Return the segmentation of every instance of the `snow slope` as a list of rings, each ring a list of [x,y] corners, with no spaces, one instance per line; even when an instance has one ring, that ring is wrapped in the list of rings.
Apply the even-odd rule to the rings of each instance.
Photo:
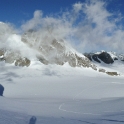
[[[117,72],[119,74],[123,75],[124,73],[124,68],[123,64],[124,66],[123,56],[124,58],[123,54],[118,54],[115,52],[107,52],[102,50],[101,52],[91,53],[87,53],[88,56],[89,54],[89,59],[91,56],[92,59],[92,63],[94,64],[99,68],[105,69],[107,71],[113,72]],[[104,52],[108,54],[109,54],[113,61],[113,63],[108,63],[110,64],[105,63],[105,61],[103,61],[97,57],[97,58],[100,62],[100,63],[96,61],[92,58],[93,55],[99,55],[103,53],[104,53]],[[107,59],[108,58],[104,56],[106,55],[102,56]]]
[[[5,60],[0,62],[0,82],[5,88],[4,97],[0,97],[0,124],[28,124],[31,117],[34,116],[37,118],[36,124],[88,124],[119,124],[124,122],[123,116],[124,114],[124,96],[123,98],[124,90],[124,85],[123,81],[124,77],[123,73],[124,74],[122,66],[114,65],[109,68],[104,66],[104,67],[113,71],[118,69],[120,76],[114,76],[112,77],[104,73],[101,73],[92,69],[96,65],[94,65],[81,54],[78,53],[65,44],[60,38],[58,39],[52,36],[47,34],[39,35],[39,31],[21,36],[16,34],[14,30],[7,25],[0,23],[2,29],[0,32],[0,42],[1,44],[0,49],[11,50],[16,54],[16,50],[24,57],[30,58],[31,62],[30,66],[26,67],[22,67],[14,66],[14,64],[7,64]],[[40,51],[41,62],[37,60],[36,56]],[[46,65],[42,64],[45,60]],[[103,66],[98,65],[101,69]],[[36,32],[36,37],[33,36]],[[63,62],[63,57],[65,58]],[[72,65],[72,67],[68,65]]]
[[[36,124],[42,124],[40,123],[47,124],[86,124],[120,124],[124,122],[124,117],[123,119],[124,111],[124,97],[123,99],[124,90],[123,75],[111,77],[103,73],[100,73],[90,68],[80,68],[78,67],[74,68],[70,67],[67,63],[63,66],[55,65],[44,65],[39,62],[32,61],[31,65],[27,68],[28,67],[16,67],[12,65],[3,63],[5,62],[0,62],[0,78],[1,84],[5,87],[4,96],[0,98],[0,124],[28,124],[29,120],[33,115],[36,116],[37,120]]]

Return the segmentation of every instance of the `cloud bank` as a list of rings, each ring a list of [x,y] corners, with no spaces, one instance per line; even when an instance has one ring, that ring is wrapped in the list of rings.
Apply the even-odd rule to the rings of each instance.
[[[60,40],[62,39],[66,41],[71,44],[74,48],[80,52],[87,52],[103,50],[103,49],[109,51],[123,52],[123,44],[124,34],[123,25],[121,22],[124,16],[120,13],[112,13],[107,10],[107,3],[100,0],[87,0],[86,2],[82,3],[83,2],[78,2],[72,5],[72,7],[70,10],[61,12],[58,14],[53,14],[49,16],[45,16],[42,11],[43,10],[37,10],[35,11],[32,19],[28,20],[20,26],[20,29],[23,33],[30,30],[35,30],[36,32],[34,38],[35,39],[38,37],[39,42],[37,42],[38,44],[36,45],[39,45],[41,41],[42,42],[48,43],[52,41],[51,40],[55,39]],[[15,29],[13,29],[11,25],[5,24],[1,26],[0,27],[0,37],[1,43],[5,42],[9,37],[9,35],[15,33]],[[2,34],[4,31],[4,37]]]

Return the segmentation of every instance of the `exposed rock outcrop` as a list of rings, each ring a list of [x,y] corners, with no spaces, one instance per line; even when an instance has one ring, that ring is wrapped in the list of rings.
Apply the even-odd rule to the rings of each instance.
[[[89,57],[89,60],[93,61],[93,60],[99,63],[101,63],[101,61],[107,64],[111,64],[115,62],[114,61],[112,57],[111,57],[109,53],[105,52],[100,52],[102,53],[88,53],[90,54],[86,53],[84,54],[88,59]]]
[[[105,73],[106,70],[105,69],[101,69],[100,67],[99,72],[101,72]]]
[[[20,53],[15,51],[16,52],[12,52],[10,49],[10,51],[6,50],[0,50],[0,61],[5,61],[7,63],[12,64],[13,63],[17,66],[27,66],[27,68],[30,64],[30,60],[29,59],[25,57],[21,57],[21,54]]]
[[[30,64],[30,60],[26,58],[20,58],[16,60],[15,61],[15,65],[18,66],[27,66],[27,68]]]
[[[98,57],[98,58],[104,62],[104,63],[108,64],[112,64],[114,62],[111,56],[106,52],[103,52],[99,54]]]
[[[116,72],[105,72],[109,75],[114,76],[120,75]]]
[[[88,58],[80,54],[79,54],[64,42],[65,41],[61,39],[57,39],[51,36],[45,36],[41,38],[41,36],[36,34],[41,34],[37,31],[29,31],[22,35],[21,41],[25,43],[30,47],[38,51],[39,53],[39,55],[37,55],[38,60],[42,63],[47,65],[48,64],[55,64],[62,65],[67,62],[68,62],[71,67],[82,67],[80,66],[86,67],[90,67],[94,69],[95,70],[97,70],[97,67],[93,64],[91,62]]]
[[[99,63],[101,63],[101,61],[99,59],[97,54],[94,54],[92,57],[92,59]]]

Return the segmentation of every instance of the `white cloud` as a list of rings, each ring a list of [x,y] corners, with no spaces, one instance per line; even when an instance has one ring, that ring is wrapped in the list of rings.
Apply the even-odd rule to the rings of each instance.
[[[1,21],[0,26],[0,48],[6,45],[5,44],[5,43],[8,38],[10,35],[15,33],[16,32],[14,28],[13,28],[11,24],[6,23],[2,23]]]
[[[121,18],[122,20],[123,18],[121,13],[116,13],[117,14],[115,17],[115,13],[111,13],[106,9],[107,4],[101,0],[88,0],[84,3],[79,2],[72,5],[72,9],[67,11],[65,11],[58,15],[47,16],[43,16],[43,12],[40,10],[36,10],[34,13],[33,18],[25,22],[21,27],[24,32],[30,29],[32,29],[37,30],[35,34],[34,39],[38,38],[39,41],[34,45],[38,46],[41,42],[45,42],[47,43],[51,42],[52,39],[62,39],[67,41],[73,45],[78,51],[82,52],[96,50],[96,51],[101,49],[110,50],[121,52],[123,52],[123,47],[124,32],[123,28],[119,25],[117,25],[118,21],[121,25]],[[4,31],[6,29],[5,33],[6,32],[10,32],[15,31],[10,27],[12,26],[7,26],[10,28],[5,28],[1,26],[0,27],[0,32]],[[1,34],[2,38],[5,38],[2,36]]]
[[[61,16],[49,16],[45,17],[41,16],[43,15],[42,11],[36,11],[34,12],[34,16],[33,18],[29,20],[21,26],[24,31],[28,31],[28,30],[32,29],[36,30],[38,36],[40,33],[41,37],[40,40],[41,42],[45,39],[43,38],[50,37],[49,39],[64,39],[70,35],[71,35],[74,29],[72,29],[72,23],[69,22],[68,19]]]
[[[77,13],[82,10],[82,6],[83,4],[79,2],[74,4],[73,3],[73,8],[76,13]]]
[[[37,18],[41,18],[43,14],[41,10],[36,10],[34,13],[34,18],[36,19]]]
[[[100,0],[91,0],[83,4],[83,9],[82,13],[86,14],[85,15],[85,18],[82,19],[80,23],[78,27],[77,25],[77,31],[75,36],[77,37],[78,41],[80,41],[79,45],[77,49],[80,49],[80,51],[89,51],[101,49],[111,50],[118,51],[118,52],[123,51],[123,44],[122,46],[123,39],[122,41],[123,37],[124,31],[117,25],[115,19],[113,17],[114,13],[110,13],[106,8],[106,3]],[[113,19],[110,20],[109,18],[113,18]],[[120,15],[118,15],[120,18],[121,19]],[[119,19],[118,21],[120,21]],[[75,44],[76,46],[76,43]]]
[[[41,21],[42,17],[43,14],[41,10],[36,10],[34,13],[34,17],[30,20],[29,20],[20,27],[24,30],[22,31],[27,31],[31,29],[37,28],[39,24],[40,25],[42,21],[42,19]]]

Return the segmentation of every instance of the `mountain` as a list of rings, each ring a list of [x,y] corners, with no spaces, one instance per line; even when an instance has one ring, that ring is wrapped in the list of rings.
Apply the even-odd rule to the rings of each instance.
[[[45,36],[42,36],[42,32],[38,31],[30,30],[28,31],[22,35],[13,34],[9,33],[8,38],[7,36],[6,41],[1,49],[0,50],[0,61],[4,61],[7,63],[13,63],[17,66],[29,66],[33,58],[34,61],[34,59],[46,65],[51,64],[63,65],[68,62],[71,67],[90,67],[95,70],[97,70],[97,67],[93,64],[92,64],[88,58],[83,55],[79,53],[70,46],[69,46],[65,40],[59,39],[54,38],[52,35],[48,36],[44,35]],[[1,37],[3,38],[5,34],[3,32],[3,35]],[[6,42],[7,45],[5,45]],[[33,56],[31,55],[32,53],[33,55]]]
[[[91,64],[91,62],[84,56],[80,54],[68,45],[65,41],[61,39],[57,39],[52,36],[41,36],[43,35],[39,32],[35,31],[29,31],[22,35],[21,41],[25,43],[31,48],[36,50],[37,52],[38,50],[38,54],[36,54],[37,57],[40,62],[47,65],[48,64],[54,64],[63,65],[67,62],[68,62],[70,66],[74,67],[78,66],[89,67],[95,68],[95,66]]]
[[[84,57],[85,55],[89,60],[94,61],[99,63],[103,63],[102,62],[106,64],[112,64],[116,62],[116,61],[120,62],[124,61],[124,55],[122,54],[117,54],[116,52],[112,52],[100,51],[102,52],[90,53],[84,53]]]
[[[14,65],[17,66],[25,66],[27,67],[31,65],[33,61],[41,62],[42,64],[46,65],[50,64],[54,64],[62,66],[67,63],[72,67],[82,67],[91,68],[94,70],[112,75],[118,75],[117,72],[111,72],[113,73],[106,71],[103,66],[103,68],[98,68],[95,63],[94,63],[90,60],[94,60],[100,63],[103,61],[106,63],[113,63],[116,57],[113,60],[112,55],[114,54],[110,54],[106,52],[97,53],[93,54],[94,53],[84,54],[84,55],[78,52],[70,46],[66,40],[56,36],[48,30],[43,31],[39,29],[33,30],[34,29],[29,30],[22,34],[17,34],[15,30],[7,24],[3,23],[0,23],[1,28],[0,33],[0,44],[1,42],[0,51],[0,61],[5,61],[5,63],[9,63]],[[119,57],[123,60],[123,56]]]
[[[99,72],[101,72],[101,71],[111,75],[110,71],[111,72],[116,72],[120,74],[123,74],[124,73],[123,69],[124,71],[124,54],[119,54],[115,52],[109,52],[105,51],[101,50],[103,51],[92,53],[84,53],[83,55],[85,56],[97,66],[98,69],[99,67]],[[110,70],[108,71],[106,72],[106,70]]]

